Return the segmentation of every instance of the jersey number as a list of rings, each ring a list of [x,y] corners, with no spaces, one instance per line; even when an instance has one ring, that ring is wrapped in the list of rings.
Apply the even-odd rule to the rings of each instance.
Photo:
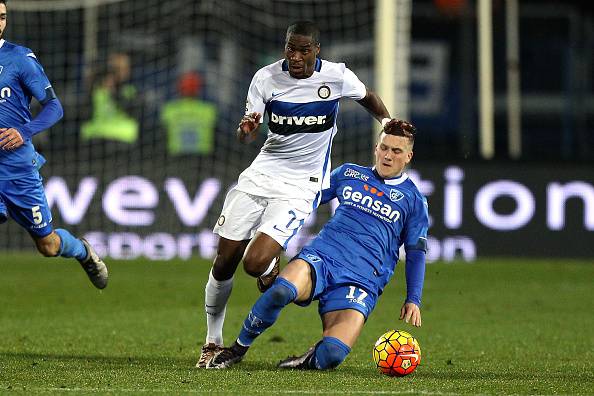
[[[40,211],[40,206],[35,206],[30,210],[32,210],[33,220],[34,224],[38,225],[42,223],[43,219],[42,218],[42,214]]]
[[[356,288],[355,286],[349,286],[350,290],[348,294],[345,297],[348,299],[355,299],[359,301],[363,301],[368,295],[368,293],[362,289],[360,288]],[[358,297],[355,297],[355,291],[358,289],[360,293]]]

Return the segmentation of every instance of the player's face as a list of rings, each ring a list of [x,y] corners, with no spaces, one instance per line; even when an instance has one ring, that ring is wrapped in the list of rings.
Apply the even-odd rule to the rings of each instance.
[[[7,12],[6,5],[1,3],[0,4],[0,38],[2,38],[4,31],[6,27],[7,19]]]
[[[379,175],[384,178],[391,178],[401,174],[405,167],[411,160],[413,155],[411,143],[406,137],[390,135],[382,133],[380,137],[380,140],[375,149],[375,166]]]
[[[288,63],[289,73],[292,77],[301,79],[310,77],[314,72],[316,57],[319,53],[320,48],[319,44],[314,43],[311,36],[292,34],[288,38],[285,47],[285,57]]]

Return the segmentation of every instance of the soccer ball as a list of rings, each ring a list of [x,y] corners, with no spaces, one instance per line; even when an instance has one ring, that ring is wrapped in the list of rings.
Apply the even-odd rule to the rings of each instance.
[[[413,372],[417,367],[421,360],[421,350],[418,342],[410,333],[400,330],[391,330],[382,335],[377,341],[373,348],[373,358],[379,371],[390,376],[404,376]]]

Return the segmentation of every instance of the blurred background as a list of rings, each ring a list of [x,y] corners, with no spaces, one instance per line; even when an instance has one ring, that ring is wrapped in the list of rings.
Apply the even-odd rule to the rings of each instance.
[[[296,20],[311,19],[321,27],[321,58],[347,64],[367,86],[383,96],[393,116],[410,119],[419,129],[410,175],[428,198],[431,218],[429,261],[461,259],[470,262],[481,256],[594,257],[594,7],[582,1],[362,0],[301,1],[297,0],[158,0],[8,0],[8,26],[3,38],[34,50],[65,108],[64,119],[33,142],[49,162],[41,169],[55,224],[91,240],[101,255],[117,258],[184,259],[213,257],[217,241],[211,231],[227,191],[257,154],[266,134],[247,147],[236,142],[234,133],[244,110],[247,88],[257,69],[283,57],[285,27]],[[332,155],[333,167],[347,161],[369,165],[379,125],[355,102],[344,100],[341,105]],[[0,251],[32,250],[33,246],[26,232],[10,221],[0,227]],[[332,207],[320,207],[286,253],[290,257],[331,215]]]

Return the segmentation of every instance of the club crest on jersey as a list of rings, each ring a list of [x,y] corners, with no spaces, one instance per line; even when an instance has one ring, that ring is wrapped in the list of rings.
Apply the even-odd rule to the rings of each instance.
[[[400,200],[404,197],[404,194],[398,190],[394,189],[391,189],[390,191],[390,195],[389,197],[391,201],[396,202]]]
[[[318,96],[323,99],[326,99],[330,96],[331,92],[330,88],[325,84],[318,88]]]

